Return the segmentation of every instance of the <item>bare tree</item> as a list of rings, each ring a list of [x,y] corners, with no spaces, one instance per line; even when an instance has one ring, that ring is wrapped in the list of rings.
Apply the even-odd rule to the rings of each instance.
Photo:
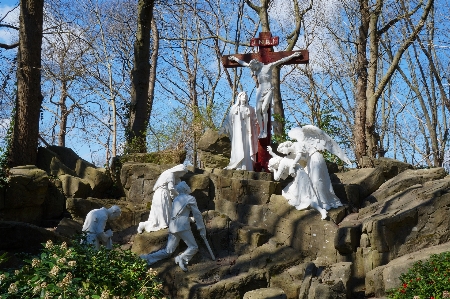
[[[356,92],[355,103],[356,103],[354,135],[356,147],[355,153],[358,163],[362,163],[362,157],[366,155],[373,157],[377,155],[379,138],[376,129],[376,118],[377,104],[386,87],[393,75],[401,59],[403,54],[417,37],[424,25],[432,7],[434,0],[428,0],[424,6],[422,2],[410,9],[408,9],[405,2],[401,1],[398,8],[398,12],[391,18],[384,18],[382,25],[380,17],[383,11],[387,9],[383,1],[377,0],[374,5],[370,5],[369,0],[360,0],[359,5],[360,27],[359,27],[357,43],[357,62],[356,71],[358,78],[356,86]],[[421,10],[421,15],[408,36],[405,36],[393,56],[391,63],[383,75],[379,75],[379,69],[378,65],[380,58],[380,41],[383,35],[396,25],[399,21],[405,18],[410,18]],[[393,9],[389,7],[389,11],[392,13]]]
[[[43,0],[20,0],[20,17],[19,40],[17,78],[17,98],[14,121],[14,126],[8,162],[9,166],[36,164],[40,113],[42,100],[41,89],[41,51],[43,19],[43,8],[44,4]]]
[[[154,1],[142,0],[138,0],[138,13],[136,38],[134,50],[134,67],[131,75],[132,79],[131,99],[130,110],[129,129],[127,139],[128,147],[132,146],[134,151],[143,152],[147,152],[146,141],[146,133],[151,109],[148,98],[149,94],[149,89],[150,67],[149,61],[150,57],[150,43]],[[152,67],[156,70],[156,64]]]

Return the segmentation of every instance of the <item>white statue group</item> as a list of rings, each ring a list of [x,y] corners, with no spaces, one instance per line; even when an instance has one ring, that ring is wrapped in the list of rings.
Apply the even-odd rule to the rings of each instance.
[[[299,210],[305,209],[310,206],[319,211],[324,220],[327,215],[327,210],[343,205],[334,193],[327,169],[326,163],[321,153],[325,150],[337,156],[346,163],[350,164],[349,160],[338,144],[319,128],[310,125],[299,128],[294,128],[288,134],[290,138],[296,140],[296,142],[287,141],[279,145],[277,151],[287,156],[283,157],[275,155],[269,146],[267,150],[272,155],[268,167],[270,171],[274,173],[275,180],[286,179],[289,175],[295,178],[290,184],[283,190],[283,195],[293,207]],[[228,135],[231,141],[231,151],[230,164],[224,169],[232,169],[252,171],[256,161],[257,147],[257,124],[260,132],[258,138],[265,138],[267,134],[268,113],[269,105],[273,100],[272,71],[274,67],[300,55],[301,54],[297,52],[289,56],[266,65],[254,59],[247,63],[233,56],[227,58],[250,68],[256,83],[257,90],[256,97],[256,110],[248,104],[248,95],[244,92],[239,92],[236,102],[232,107],[220,131]],[[305,169],[298,163],[306,164]]]
[[[335,195],[329,175],[326,163],[321,152],[326,150],[340,158],[345,163],[350,164],[350,160],[335,141],[330,138],[327,134],[320,129],[312,125],[306,125],[301,128],[294,128],[289,131],[288,136],[297,142],[285,141],[278,146],[277,151],[287,156],[281,157],[275,154],[269,146],[268,150],[272,157],[269,161],[269,170],[274,173],[274,180],[286,179],[289,175],[295,178],[282,191],[282,195],[288,200],[289,204],[293,206],[298,210],[303,210],[310,206],[320,212],[322,220],[326,218],[328,209],[336,208],[342,205],[338,197]],[[305,167],[300,166],[301,162]]]
[[[275,67],[293,58],[301,55],[301,53],[297,52],[289,56],[268,64],[264,64],[256,59],[252,60],[248,63],[239,59],[232,55],[227,59],[237,62],[241,65],[250,68],[257,87],[256,98],[256,110],[248,104],[248,97],[245,91],[239,93],[235,103],[231,108],[229,113],[222,127],[221,132],[227,134],[232,142],[232,146],[230,162],[226,169],[233,169],[253,171],[253,166],[256,161],[257,145],[257,138],[267,138],[268,113],[269,105],[273,100],[272,71]],[[257,131],[259,127],[259,136]]]
[[[294,179],[281,192],[289,204],[300,210],[311,207],[320,212],[322,220],[326,218],[328,209],[343,206],[333,190],[326,164],[321,152],[327,151],[335,155],[347,164],[351,163],[339,145],[320,129],[309,124],[300,128],[292,128],[287,136],[296,141],[287,141],[280,144],[277,149],[284,157],[275,154],[270,147],[266,148],[272,157],[269,161],[268,168],[274,175],[274,180],[286,179],[291,175]],[[185,165],[181,164],[162,172],[153,188],[154,193],[148,220],[139,224],[137,233],[157,231],[169,227],[169,234],[166,247],[158,251],[140,256],[150,265],[162,259],[167,258],[174,252],[181,239],[187,244],[187,249],[175,258],[175,262],[183,271],[187,271],[187,264],[199,249],[190,227],[191,223],[195,223],[213,259],[215,258],[206,239],[206,231],[200,211],[188,185],[180,178],[188,172]],[[266,65],[256,60],[247,63],[232,56],[228,58],[251,69],[257,85],[256,110],[248,104],[248,95],[244,92],[240,92],[225,121],[221,131],[229,135],[232,144],[230,162],[226,169],[238,169],[252,171],[257,153],[257,125],[259,125],[259,138],[266,138],[269,104],[272,100],[272,68],[300,55],[299,52],[278,61]],[[82,230],[86,233],[85,243],[93,245],[96,250],[102,245],[112,249],[112,230],[105,231],[106,221],[118,218],[122,212],[117,205],[108,209],[104,208],[92,210],[88,213]]]
[[[156,182],[153,189],[154,193],[148,221],[141,222],[138,227],[138,233],[156,231],[169,227],[169,234],[167,244],[165,248],[152,253],[139,256],[143,259],[150,265],[162,259],[169,257],[176,249],[181,239],[187,244],[187,249],[175,258],[175,263],[178,264],[183,271],[187,271],[187,265],[190,260],[198,250],[198,246],[196,242],[190,227],[191,222],[195,223],[210,252],[213,259],[215,258],[206,239],[206,231],[202,216],[197,206],[196,199],[190,195],[191,190],[187,184],[180,179],[187,171],[186,166],[181,164],[163,172],[159,177]],[[108,230],[104,232],[107,220],[116,220],[122,212],[118,206],[113,206],[109,209],[103,208],[91,210],[87,215],[82,229],[86,234],[85,242],[91,245],[98,250],[102,244],[108,249],[112,249],[112,231]],[[193,217],[190,216],[192,212]]]

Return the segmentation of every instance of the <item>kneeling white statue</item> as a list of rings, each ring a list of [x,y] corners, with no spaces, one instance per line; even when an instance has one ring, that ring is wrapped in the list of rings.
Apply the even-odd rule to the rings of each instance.
[[[166,248],[160,250],[149,254],[140,255],[141,258],[146,260],[148,265],[151,265],[160,260],[170,257],[176,249],[180,240],[183,240],[186,244],[188,246],[186,250],[175,258],[175,262],[183,271],[187,271],[187,265],[190,260],[198,251],[198,247],[190,227],[191,220],[190,213],[192,212],[198,230],[203,239],[206,235],[206,231],[201,213],[198,209],[196,199],[190,195],[191,191],[188,185],[183,180],[175,187],[178,194],[173,201],[172,206],[172,211],[169,226],[169,234]]]
[[[310,206],[318,211],[321,215],[321,219],[325,219],[327,217],[327,213],[326,209],[322,208],[319,202],[319,199],[314,189],[311,181],[308,175],[302,167],[294,161],[294,147],[292,146],[292,142],[288,141],[279,145],[277,151],[286,155],[285,157],[281,157],[275,154],[270,147],[267,148],[272,157],[269,161],[268,168],[270,171],[274,173],[274,179],[277,181],[281,179],[286,179],[291,174],[295,179],[287,185],[282,191],[282,195],[287,199],[289,204],[293,206],[298,210],[302,210],[307,208]],[[293,169],[294,173],[290,173]]]
[[[327,210],[342,206],[341,202],[334,192],[325,160],[321,152],[326,150],[338,157],[347,164],[352,164],[345,153],[333,139],[318,127],[311,125],[304,125],[306,126],[293,128],[288,132],[288,136],[292,139],[298,140],[292,144],[295,149],[295,155],[294,162],[296,163],[302,159],[306,164],[305,170],[309,177],[322,207]],[[292,168],[290,172],[295,172]]]
[[[107,220],[114,220],[118,218],[121,214],[121,209],[116,205],[114,205],[108,209],[104,207],[97,209],[91,210],[87,215],[83,226],[82,231],[86,233],[86,237],[85,242],[90,245],[92,245],[97,251],[100,247],[102,245],[109,249],[112,249],[112,237],[113,233],[110,229],[104,232]]]

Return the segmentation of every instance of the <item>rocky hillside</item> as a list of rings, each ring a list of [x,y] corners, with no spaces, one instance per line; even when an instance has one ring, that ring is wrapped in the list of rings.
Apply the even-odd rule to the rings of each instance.
[[[312,210],[297,211],[279,194],[287,182],[274,182],[271,174],[228,170],[217,168],[191,169],[183,178],[191,188],[203,213],[208,239],[216,257],[213,262],[199,234],[194,233],[201,249],[188,266],[189,270],[186,274],[170,258],[153,265],[165,282],[165,292],[173,298],[266,298],[269,293],[274,298],[354,298],[383,297],[387,289],[399,286],[399,274],[406,271],[416,260],[428,258],[430,254],[448,251],[450,247],[449,219],[450,197],[450,178],[442,168],[428,169],[413,169],[410,165],[389,159],[375,160],[373,168],[355,169],[330,174],[335,192],[346,206],[330,211],[327,220],[321,220],[318,211]],[[37,246],[49,238],[58,239],[69,238],[79,231],[85,216],[91,209],[116,204],[122,206],[123,216],[110,224],[116,242],[138,254],[147,253],[164,247],[167,239],[167,230],[150,233],[136,234],[137,223],[147,219],[152,195],[152,187],[160,173],[173,165],[160,165],[131,160],[123,163],[117,171],[120,175],[120,189],[124,196],[119,199],[108,199],[106,193],[97,197],[92,196],[103,188],[105,180],[96,180],[89,176],[77,179],[82,175],[101,171],[88,164],[84,169],[72,158],[72,168],[65,165],[62,157],[49,155],[38,168],[29,166],[13,169],[11,182],[17,182],[0,193],[0,224],[3,238],[0,238],[0,251],[23,251]],[[58,212],[64,217],[56,228],[43,229],[34,211],[39,211],[40,215],[49,215],[50,198],[58,198]],[[12,215],[18,215],[23,219],[11,219]],[[182,243],[177,250],[182,251],[185,247]]]
[[[181,271],[170,258],[154,265],[166,282],[166,292],[174,298],[243,298],[247,292],[261,288],[274,288],[283,292],[287,298],[349,298],[382,297],[387,289],[399,286],[398,276],[419,259],[427,258],[430,254],[448,250],[450,240],[448,211],[450,206],[450,179],[442,168],[413,170],[410,165],[387,159],[380,159],[374,168],[350,170],[332,175],[336,192],[344,203],[344,207],[330,211],[328,219],[322,220],[316,210],[296,211],[279,193],[283,184],[274,182],[267,175],[250,172],[212,169],[185,178],[199,195],[200,190],[194,186],[203,186],[204,198],[198,203],[205,209],[204,216],[209,239],[218,260],[212,261],[201,239],[198,235],[196,240],[202,249],[192,261],[187,274]],[[135,235],[131,249],[139,254],[163,248],[167,231]]]

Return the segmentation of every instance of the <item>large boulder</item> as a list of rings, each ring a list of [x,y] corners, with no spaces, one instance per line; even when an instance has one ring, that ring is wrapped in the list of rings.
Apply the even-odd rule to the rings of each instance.
[[[61,219],[65,209],[66,196],[64,194],[61,180],[51,177],[50,177],[47,191],[45,200],[42,205],[43,215],[42,215],[44,220],[50,220]]]
[[[312,263],[307,261],[306,263],[302,263],[298,264],[286,269],[282,272],[277,275],[271,276],[270,281],[270,285],[268,285],[272,288],[278,288],[283,290],[286,295],[288,299],[298,299],[300,294],[300,288],[305,278],[305,274]]]
[[[306,284],[302,284],[301,297],[298,298],[305,298],[306,293],[308,299],[342,299],[351,298],[350,289],[350,285],[352,277],[352,262],[341,262],[343,263],[338,263],[325,267],[319,267],[316,271],[316,275],[313,275],[312,279],[308,280]]]
[[[44,170],[51,176],[56,176],[62,180],[67,180],[68,176],[78,178],[89,184],[90,188],[87,194],[84,184],[79,185],[83,189],[77,192],[72,188],[76,186],[72,183],[71,185],[70,195],[66,195],[69,197],[73,196],[80,197],[86,197],[90,196],[98,198],[106,198],[113,195],[113,182],[108,171],[104,168],[99,168],[92,164],[82,159],[71,149],[59,146],[50,146],[46,148],[39,148],[37,162],[38,167]]]
[[[386,179],[390,179],[409,169],[413,169],[413,166],[411,164],[400,161],[394,159],[383,157],[381,157],[377,159],[372,159],[373,166],[377,168],[381,168]]]
[[[76,176],[75,170],[70,168],[63,163],[62,159],[59,155],[48,148],[39,147],[37,157],[37,167],[47,172],[48,175],[55,177],[62,175],[68,174],[69,175]]]
[[[0,197],[0,220],[6,220],[26,222],[36,224],[41,224],[42,216],[43,215],[42,206],[46,198],[49,184],[49,179],[46,172],[34,166],[27,165],[29,166],[21,166],[10,169],[10,173],[9,182],[4,193],[4,197]]]
[[[62,175],[59,175],[58,178],[61,182],[61,186],[64,194],[67,198],[71,198],[75,197],[80,198],[86,198],[90,195],[92,190],[90,184],[85,180],[75,176],[66,174]]]
[[[374,192],[386,181],[386,177],[384,175],[384,170],[381,168],[364,168],[360,169],[356,169],[350,170],[346,172],[337,173],[330,175],[330,177],[334,183],[340,183],[348,185],[355,185],[359,186],[359,193],[360,199],[364,199],[369,195]]]
[[[10,171],[9,183],[6,192],[4,204],[4,208],[14,208],[35,206],[39,206],[44,202],[48,186],[49,180],[46,172],[34,166],[29,165],[25,166],[22,166],[11,168]]]
[[[382,184],[378,189],[365,199],[365,205],[376,202],[383,202],[389,197],[393,195],[403,191],[415,185],[421,185],[428,181],[436,180],[444,178],[447,174],[444,168],[439,167],[437,168],[423,169],[413,170],[409,169],[402,172],[396,176]]]
[[[203,168],[224,168],[229,164],[229,160],[231,155],[231,143],[229,137],[223,134],[219,134],[217,130],[208,129],[200,139],[198,145],[198,151],[200,163]]]

